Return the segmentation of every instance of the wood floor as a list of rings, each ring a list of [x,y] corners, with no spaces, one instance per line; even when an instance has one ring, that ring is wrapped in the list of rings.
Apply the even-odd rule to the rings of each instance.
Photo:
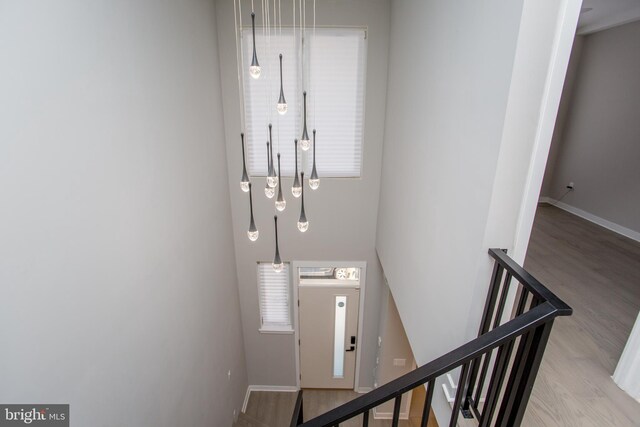
[[[640,404],[617,387],[611,378],[640,308],[640,244],[554,207],[548,206],[538,208],[525,266],[530,272],[574,309],[573,317],[559,319],[555,322],[550,339],[523,424],[528,427],[580,426],[640,426]]]
[[[289,425],[297,393],[277,392],[252,392],[247,406],[246,413],[272,427],[281,427]],[[351,390],[304,390],[304,420],[308,420],[355,398],[360,395]],[[419,427],[421,413],[424,400],[424,393],[414,393],[409,419],[399,421],[399,427]],[[391,426],[391,420],[374,420],[371,414],[369,426],[374,427],[386,427]],[[362,427],[362,415],[354,419],[340,424],[341,427]],[[427,427],[438,427],[434,417],[432,413]]]

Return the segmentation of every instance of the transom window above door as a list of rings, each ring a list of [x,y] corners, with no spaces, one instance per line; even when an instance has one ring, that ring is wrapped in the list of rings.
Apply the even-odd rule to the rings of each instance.
[[[280,86],[279,68],[275,65],[277,61],[265,61],[260,79],[250,78],[248,65],[243,68],[243,87],[248,173],[253,176],[267,176],[267,142],[269,138],[268,124],[273,123],[274,158],[277,152],[281,153],[282,176],[292,177],[295,169],[294,156],[294,139],[300,139],[303,125],[303,90],[307,90],[307,126],[310,138],[313,129],[317,129],[317,142],[316,159],[318,172],[321,177],[361,177],[364,115],[364,98],[366,55],[366,30],[361,28],[316,28],[315,33],[308,29],[302,44],[297,29],[295,39],[292,28],[273,31],[269,37],[260,28],[256,28],[256,48],[265,54],[275,58],[282,52],[283,58],[284,91],[289,108],[285,115],[279,115],[275,107],[279,96]],[[253,47],[251,28],[245,28],[242,33],[242,47],[245,59],[251,58]],[[312,150],[305,152],[298,150],[298,166],[308,174],[311,172]]]

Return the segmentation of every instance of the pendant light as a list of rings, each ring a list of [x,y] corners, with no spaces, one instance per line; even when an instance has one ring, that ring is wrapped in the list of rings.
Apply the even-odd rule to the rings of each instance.
[[[277,219],[278,219],[277,215],[274,216],[275,232],[275,241],[276,243],[274,260],[272,264],[274,271],[278,273],[282,271],[284,266],[280,257],[279,251],[278,240],[278,232]]]
[[[273,153],[272,130],[272,124],[269,124],[268,129],[269,127],[269,140],[270,154],[269,152],[270,158],[270,165],[271,165],[267,179],[268,186],[275,188],[278,183],[278,177],[276,174],[274,165],[273,160]]]
[[[250,182],[248,185],[249,189],[250,209],[250,225],[248,230],[247,233],[249,240],[253,241],[257,240],[259,236],[259,232],[256,227],[254,219],[252,203],[252,191],[251,189],[252,185]]]
[[[242,191],[246,192],[250,191],[250,184],[248,175],[246,169],[245,151],[244,138],[244,133],[241,133],[242,152],[243,168],[242,176],[240,184]]]
[[[265,188],[265,193],[266,197],[270,199],[274,197],[275,193],[275,192],[274,188],[269,185],[269,176],[273,167],[270,158],[270,144],[267,140],[267,161],[268,165],[267,182]]]
[[[316,131],[317,130],[313,129],[313,164],[312,171],[311,175],[309,179],[309,185],[312,190],[316,190],[319,186],[320,181],[316,170]]]
[[[249,71],[252,78],[257,79],[261,76],[261,68],[258,62],[256,50],[255,31],[255,14],[253,11],[251,14],[252,21],[253,43],[253,53],[252,62]]]
[[[291,188],[293,196],[296,198],[300,197],[302,189],[300,182],[298,179],[298,169],[297,162],[298,156],[297,152],[298,144],[298,139],[294,140],[295,155],[294,159],[295,163],[295,176],[292,188]]]
[[[310,141],[307,130],[307,110],[306,95],[307,95],[306,91],[303,92],[304,104],[304,112],[303,133],[300,142],[301,149],[304,151],[308,151],[310,147]]]
[[[278,196],[276,201],[275,204],[276,209],[281,212],[285,210],[286,206],[286,201],[283,196],[282,191],[281,173],[280,168],[280,153],[277,154],[278,162]]]
[[[288,107],[288,106],[285,99],[283,89],[283,74],[282,67],[283,55],[281,54],[279,55],[280,65],[280,92],[279,99],[277,105],[277,110],[279,114],[283,115],[287,113]]]
[[[301,203],[301,210],[297,226],[300,232],[306,232],[308,228],[309,224],[307,219],[306,216],[304,206],[304,172],[301,172],[301,180],[302,178],[301,194],[302,198]]]

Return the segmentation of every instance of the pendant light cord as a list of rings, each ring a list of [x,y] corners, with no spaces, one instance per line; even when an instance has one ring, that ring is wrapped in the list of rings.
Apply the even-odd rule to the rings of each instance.
[[[234,18],[235,34],[236,48],[237,70],[237,76],[239,91],[240,125],[241,131],[245,134],[245,122],[244,99],[244,89],[242,81],[241,73],[244,72],[244,57],[242,43],[242,34],[241,34],[239,43],[238,31],[242,31],[242,6],[241,8],[242,1],[234,0]],[[236,5],[239,9],[237,14]],[[238,26],[238,19],[239,21],[239,29]]]
[[[316,126],[316,118],[317,114],[316,109],[316,99],[312,76],[313,68],[310,63],[309,75],[311,88],[311,93],[313,97],[313,123],[314,123],[313,127],[315,132]],[[313,40],[314,44],[318,44],[316,42],[316,0],[313,0]],[[315,140],[314,142],[314,154],[315,152]]]

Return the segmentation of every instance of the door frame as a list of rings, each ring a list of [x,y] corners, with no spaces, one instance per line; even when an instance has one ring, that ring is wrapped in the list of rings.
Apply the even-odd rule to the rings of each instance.
[[[354,391],[358,392],[359,388],[359,384],[361,360],[362,355],[361,350],[363,331],[364,307],[366,284],[366,269],[367,265],[366,261],[291,261],[291,267],[293,294],[293,317],[296,379],[296,386],[299,390],[301,385],[300,380],[301,374],[299,340],[300,340],[299,319],[299,279],[298,268],[303,267],[332,267],[339,268],[360,267],[359,294],[358,331],[357,335],[356,356],[354,387]]]

